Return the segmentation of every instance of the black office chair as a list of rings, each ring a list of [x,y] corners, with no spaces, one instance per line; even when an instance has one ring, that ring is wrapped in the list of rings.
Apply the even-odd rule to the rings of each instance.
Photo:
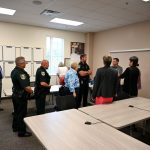
[[[67,95],[65,96],[57,96],[56,99],[56,110],[59,111],[70,109],[76,108],[76,102],[74,97],[72,96],[74,95]]]

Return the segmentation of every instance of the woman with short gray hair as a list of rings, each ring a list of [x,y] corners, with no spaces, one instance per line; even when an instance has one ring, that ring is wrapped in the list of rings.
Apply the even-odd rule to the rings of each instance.
[[[94,81],[93,93],[92,94],[93,99],[95,99],[95,103],[98,104],[109,103],[113,101],[113,97],[115,96],[116,92],[116,88],[118,79],[118,75],[117,71],[110,67],[110,65],[112,61],[112,60],[111,56],[104,56],[103,59],[104,67],[100,68],[97,69],[96,75]]]

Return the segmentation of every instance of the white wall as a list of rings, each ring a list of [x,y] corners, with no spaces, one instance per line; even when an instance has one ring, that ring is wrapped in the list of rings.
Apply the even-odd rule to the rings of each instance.
[[[0,22],[0,45],[12,45],[16,46],[38,47],[46,48],[46,36],[59,37],[64,39],[65,43],[65,57],[69,57],[70,55],[70,42],[81,42],[85,43],[85,35],[84,33],[74,32],[59,30],[44,28],[37,27],[31,26],[21,25],[17,24],[7,23]]]
[[[59,37],[64,39],[64,46],[65,52],[64,56],[67,58],[71,57],[70,56],[70,42],[81,42],[85,43],[85,35],[84,33],[74,32],[59,30],[44,28],[31,26],[8,23],[0,22],[0,45],[4,45],[22,47],[20,46],[29,47],[40,47],[46,49],[46,36]],[[4,89],[13,87],[12,86],[11,81],[10,79],[3,79],[3,87]],[[56,78],[57,77],[52,77],[51,82],[53,84],[55,84]],[[4,96],[3,94],[2,96]]]
[[[114,29],[101,32],[95,33],[94,38],[93,58],[93,67],[94,73],[92,74],[95,74],[97,68],[102,67],[103,65],[102,61],[102,57],[105,55],[109,55],[110,54],[109,51],[117,50],[121,50],[140,49],[146,49],[146,48],[150,49],[150,21],[146,21],[146,22],[139,23],[126,26],[119,28]],[[150,79],[146,76],[144,76],[144,72],[142,78],[143,86],[150,87],[147,81],[148,80]],[[139,96],[142,96],[150,98],[150,93],[149,95],[148,89],[146,90],[144,90],[144,87],[143,87],[143,91],[139,93],[142,94]],[[147,64],[146,68],[150,67],[149,66],[149,64]],[[128,65],[128,61],[130,60],[126,60]],[[129,65],[125,66],[128,67],[128,66]],[[145,82],[145,86],[144,84]]]
[[[102,59],[103,56],[106,55],[110,54],[109,51],[118,50],[124,50],[137,49],[141,49],[150,48],[150,21],[146,21],[146,22],[134,24],[110,30],[102,31],[104,32],[99,32],[94,34],[94,38],[93,57],[93,67],[94,73],[98,67],[103,66]]]

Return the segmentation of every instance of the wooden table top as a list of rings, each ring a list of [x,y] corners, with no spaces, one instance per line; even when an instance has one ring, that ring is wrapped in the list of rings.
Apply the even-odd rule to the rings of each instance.
[[[95,119],[77,110],[72,109],[74,110],[70,110],[52,113],[36,116],[24,118],[26,123],[31,129],[36,136],[47,150],[101,150],[99,149],[106,150],[150,150],[150,146],[147,145],[121,132],[103,123],[99,122]],[[94,124],[88,125],[85,124],[85,121],[89,121],[93,123]]]
[[[150,112],[136,108],[137,107],[129,107],[129,105],[134,105],[132,106],[139,104],[139,105],[148,101],[149,103],[149,99],[139,98],[133,98],[131,99],[123,100],[114,102],[110,104],[95,105],[93,106],[85,107],[78,109],[83,112],[84,112],[89,115],[100,120],[105,123],[118,129],[122,128],[126,126],[130,125],[143,120],[148,119],[150,118]]]

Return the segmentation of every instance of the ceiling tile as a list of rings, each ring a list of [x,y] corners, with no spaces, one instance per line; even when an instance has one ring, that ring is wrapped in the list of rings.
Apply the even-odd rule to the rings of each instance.
[[[74,31],[88,32],[92,32],[104,30],[126,25],[147,20],[149,20],[150,16],[150,3],[145,3],[140,0],[41,0],[42,4],[43,5],[36,5],[32,3],[32,0],[0,0],[0,7],[4,7],[8,8],[15,9],[17,10],[14,16],[12,16],[0,15],[0,21],[4,21],[17,23],[24,24],[39,26],[44,27],[60,29]],[[86,24],[76,27],[69,26],[58,24],[50,23],[49,21],[55,17],[59,17],[61,18],[74,20],[83,22]],[[57,11],[61,12],[60,13],[60,14],[48,16],[40,15],[40,13],[45,9],[49,9]]]

